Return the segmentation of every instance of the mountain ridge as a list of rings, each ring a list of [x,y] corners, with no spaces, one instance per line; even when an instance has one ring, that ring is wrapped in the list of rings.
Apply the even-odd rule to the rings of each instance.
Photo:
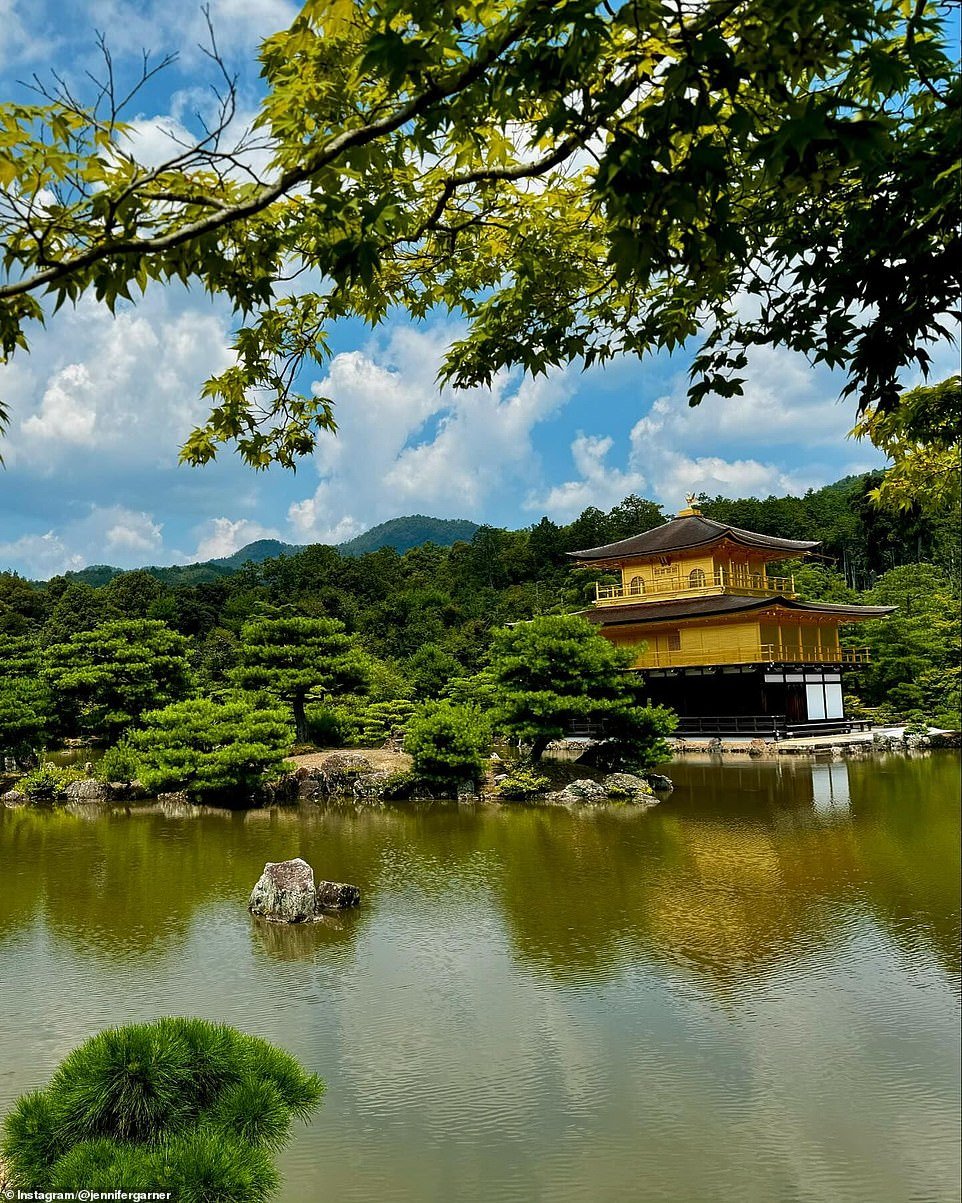
[[[272,539],[260,539],[246,545],[230,555],[181,565],[149,565],[125,569],[103,564],[88,565],[84,568],[62,574],[71,581],[82,581],[97,588],[125,572],[144,571],[168,583],[193,584],[207,583],[232,574],[248,563],[258,564],[285,555],[294,555],[313,545],[295,545]],[[429,542],[441,546],[449,546],[460,541],[470,541],[480,525],[466,519],[447,519],[418,514],[397,517],[378,524],[345,543],[332,546],[342,555],[353,558],[389,546],[400,554]]]

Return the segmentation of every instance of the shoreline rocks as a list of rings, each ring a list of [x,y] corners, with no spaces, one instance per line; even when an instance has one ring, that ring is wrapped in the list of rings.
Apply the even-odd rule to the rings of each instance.
[[[561,790],[548,794],[545,799],[550,803],[568,806],[573,805],[602,806],[619,802],[629,803],[646,809],[658,804],[660,799],[652,792],[648,781],[636,775],[627,773],[611,773],[601,782],[586,778],[576,780],[571,782]]]
[[[250,896],[248,909],[252,915],[274,922],[292,924],[318,921],[327,910],[341,910],[358,906],[360,902],[360,889],[354,885],[327,881],[316,883],[313,868],[300,857],[282,862],[267,862]]]
[[[953,749],[962,747],[962,732],[934,731],[924,734],[897,730],[873,732],[870,739],[840,736],[831,742],[817,742],[817,736],[811,740],[793,739],[786,747],[786,741],[763,740],[757,739],[736,741],[719,738],[697,740],[680,737],[669,742],[674,755],[682,756],[686,754],[749,757],[820,756],[834,758],[865,758],[889,752],[901,754],[923,753],[935,749]]]

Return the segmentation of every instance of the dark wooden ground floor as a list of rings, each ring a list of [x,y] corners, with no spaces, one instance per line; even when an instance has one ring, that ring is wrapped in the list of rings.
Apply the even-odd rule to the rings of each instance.
[[[734,734],[775,736],[813,731],[833,732],[847,730],[851,725],[844,714],[840,667],[835,665],[764,665],[687,668],[644,671],[649,701],[671,707],[679,716],[679,734]]]

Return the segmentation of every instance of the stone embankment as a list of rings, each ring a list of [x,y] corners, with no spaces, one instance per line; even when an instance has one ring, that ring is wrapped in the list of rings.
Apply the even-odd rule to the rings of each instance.
[[[386,748],[308,754],[292,758],[293,769],[260,789],[255,797],[229,797],[222,805],[247,807],[307,804],[348,804],[356,806],[375,806],[394,801],[432,801],[457,799],[460,803],[515,803],[523,798],[540,804],[575,805],[601,805],[614,802],[650,806],[658,802],[658,794],[672,791],[671,779],[651,772],[643,777],[627,773],[587,776],[585,769],[573,764],[559,774],[560,763],[543,766],[551,779],[533,773],[539,787],[533,792],[509,792],[508,783],[514,769],[493,753],[487,776],[482,783],[466,781],[458,785],[434,786],[415,777],[408,755]],[[0,796],[0,803],[9,807],[43,803],[63,806],[78,813],[89,813],[98,805],[126,804],[149,797],[139,782],[103,782],[91,777],[74,780],[48,796],[32,797],[15,788]],[[188,790],[160,794],[149,803],[171,817],[186,817],[210,811],[208,806],[200,805]]]
[[[43,800],[71,804],[93,804],[134,800],[148,797],[147,791],[137,782],[103,782],[93,778],[85,778],[70,782],[48,799],[33,799],[34,801]],[[15,787],[0,795],[0,802],[8,806],[24,805],[33,800],[26,795]]]
[[[724,739],[718,737],[706,740],[678,738],[670,742],[674,754],[727,755],[758,757],[805,755],[828,755],[835,758],[864,757],[886,752],[915,752],[943,748],[959,748],[962,744],[962,732],[933,731],[925,734],[908,732],[902,727],[878,731],[831,736],[816,736],[779,741],[756,739]]]
[[[467,781],[456,787],[432,788],[416,778],[404,762],[386,760],[383,752],[378,766],[366,751],[362,753],[337,752],[318,757],[312,755],[310,764],[299,764],[293,775],[296,782],[298,800],[306,802],[345,801],[363,805],[400,800],[412,801],[449,800],[454,793],[460,802],[516,802],[515,798],[500,794],[500,785],[510,774],[493,772],[497,768],[507,768],[499,758],[493,758],[492,772],[481,787]],[[601,781],[585,777],[569,782],[559,789],[547,788],[529,797],[531,801],[564,805],[596,805],[621,802],[652,806],[658,803],[657,792],[670,793],[672,784],[669,778],[656,774],[643,778],[626,772],[606,775]]]

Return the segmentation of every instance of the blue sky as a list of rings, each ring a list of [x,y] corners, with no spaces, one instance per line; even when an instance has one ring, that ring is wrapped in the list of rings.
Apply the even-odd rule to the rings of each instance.
[[[230,454],[199,470],[176,465],[178,446],[206,409],[198,398],[202,380],[228,363],[232,316],[225,304],[186,289],[154,287],[139,304],[111,314],[88,299],[32,332],[32,351],[0,369],[0,394],[13,410],[0,479],[0,567],[39,577],[92,563],[163,564],[225,555],[256,538],[277,537],[294,543],[341,541],[386,518],[416,512],[521,527],[547,515],[564,522],[591,504],[607,509],[633,491],[677,510],[691,490],[730,495],[800,492],[881,463],[878,452],[845,438],[853,420],[852,404],[837,402],[841,379],[785,351],[761,351],[750,363],[745,397],[733,400],[710,399],[692,411],[684,400],[688,356],[623,361],[585,374],[576,368],[535,381],[505,375],[489,390],[439,391],[434,379],[443,349],[459,328],[443,320],[415,324],[401,318],[373,332],[355,323],[334,331],[332,362],[303,383],[334,399],[340,430],[293,474],[280,469],[255,475]],[[138,61],[142,47],[180,57],[140,99],[136,130],[147,150],[166,144],[164,131],[207,103],[203,89],[211,73],[196,44],[205,37],[201,9],[192,0],[134,3],[130,0],[75,0],[68,6],[35,0],[0,0],[0,96],[23,96],[17,81],[54,68],[74,79],[96,64],[95,30],[103,30],[121,71]],[[288,23],[296,9],[282,0],[213,0],[211,13],[220,46],[240,73],[240,105],[252,114],[258,102],[255,51],[258,40]],[[937,351],[936,380],[956,369],[957,354],[947,347]]]

